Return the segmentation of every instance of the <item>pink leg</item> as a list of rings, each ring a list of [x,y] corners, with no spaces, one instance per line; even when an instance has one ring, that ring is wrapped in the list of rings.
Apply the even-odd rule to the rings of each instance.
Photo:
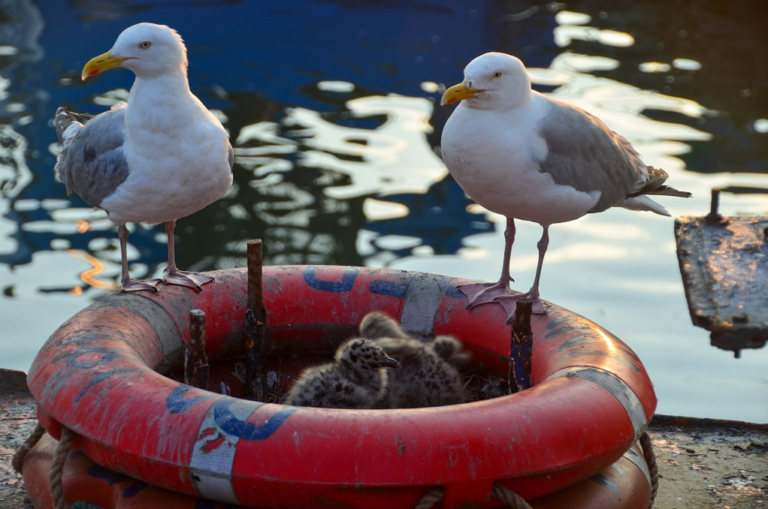
[[[516,230],[513,218],[507,218],[507,224],[505,232],[505,245],[503,263],[501,275],[499,279],[496,283],[473,283],[460,286],[459,290],[469,298],[468,309],[484,303],[490,303],[501,297],[509,296],[509,282],[514,280],[510,276],[509,269],[512,247],[514,242]]]
[[[168,263],[164,280],[165,284],[170,285],[176,285],[189,287],[202,292],[202,286],[213,281],[213,277],[198,273],[182,271],[177,269],[175,261],[175,242],[174,238],[175,220],[164,223],[168,239]]]
[[[132,279],[129,275],[127,259],[127,240],[129,236],[129,231],[125,225],[118,226],[118,235],[120,244],[122,272],[121,283],[121,292],[148,291],[158,292],[156,287],[160,280],[154,279],[143,281]]]
[[[495,300],[504,307],[508,315],[508,322],[514,318],[516,303],[520,298],[529,298],[533,300],[532,312],[536,314],[547,314],[539,295],[539,283],[545,254],[549,244],[548,226],[543,226],[543,234],[537,245],[539,253],[536,273],[533,285],[529,291],[525,293],[513,296],[501,296]]]

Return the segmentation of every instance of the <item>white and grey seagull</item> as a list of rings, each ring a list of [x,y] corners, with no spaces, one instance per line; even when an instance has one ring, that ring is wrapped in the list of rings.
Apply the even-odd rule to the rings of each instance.
[[[670,216],[664,208],[646,195],[691,196],[663,184],[669,178],[665,171],[645,165],[629,142],[588,112],[533,91],[525,67],[519,59],[503,53],[487,53],[472,60],[464,69],[464,81],[447,89],[442,98],[442,105],[460,102],[444,127],[441,143],[444,162],[459,185],[472,199],[487,209],[506,217],[505,246],[501,276],[497,282],[465,285],[459,289],[469,297],[469,307],[490,302],[499,302],[512,318],[517,298],[528,297],[534,300],[534,313],[544,313],[545,309],[539,297],[539,285],[543,262],[549,240],[549,225],[575,220],[589,213],[601,212],[611,207],[622,207]],[[539,253],[534,283],[529,292],[513,296],[509,294],[509,264],[515,236],[515,218],[538,223],[543,227],[543,234],[537,245]]]
[[[85,117],[59,108],[53,121],[62,147],[55,168],[56,177],[66,184],[68,194],[74,191],[89,204],[106,211],[110,220],[118,226],[122,265],[121,291],[155,290],[159,280],[140,281],[129,277],[126,251],[128,235],[127,222],[164,223],[168,238],[168,261],[164,283],[197,288],[213,280],[209,275],[180,271],[175,264],[174,231],[176,220],[196,212],[222,197],[232,185],[233,150],[226,131],[219,120],[190,92],[187,76],[187,54],[182,39],[176,31],[164,25],[141,23],[128,28],[119,35],[111,50],[90,60],[82,70],[82,80],[111,68],[124,67],[136,75],[127,103],[119,103],[110,110],[81,123]]]

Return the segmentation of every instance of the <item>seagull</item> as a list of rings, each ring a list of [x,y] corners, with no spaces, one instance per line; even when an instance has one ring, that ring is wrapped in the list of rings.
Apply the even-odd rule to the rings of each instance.
[[[420,408],[458,404],[464,402],[464,392],[461,376],[456,366],[466,363],[469,359],[469,355],[461,351],[463,344],[451,336],[442,335],[430,340],[422,341],[409,336],[394,319],[383,313],[373,312],[364,317],[360,325],[361,336],[372,340],[390,356],[399,362],[403,368],[392,372],[389,376],[388,408]]]
[[[382,348],[368,339],[356,338],[343,343],[337,350],[333,361],[322,365],[306,369],[295,383],[283,402],[288,405],[327,408],[368,409],[385,407],[388,388],[388,374],[385,368],[399,368],[400,364],[394,359],[388,356]]]
[[[234,155],[228,134],[220,122],[189,90],[186,49],[178,33],[167,26],[141,22],[124,30],[118,37],[111,50],[90,60],[81,71],[83,80],[109,69],[121,67],[131,70],[136,76],[127,102],[118,103],[108,111],[92,117],[76,114],[62,107],[57,110],[54,123],[61,147],[54,170],[57,179],[65,183],[69,195],[73,190],[89,204],[106,211],[110,220],[118,227],[122,264],[121,292],[146,290],[157,291],[158,279],[140,281],[129,277],[127,258],[128,222],[164,223],[168,239],[168,262],[164,282],[201,290],[201,286],[214,280],[211,276],[178,270],[175,263],[174,232],[176,220],[196,212],[222,197],[231,186]]]
[[[497,282],[462,285],[460,289],[469,299],[469,308],[485,303],[497,302],[505,308],[510,321],[514,315],[515,303],[520,297],[533,299],[533,313],[542,314],[546,312],[539,295],[539,285],[544,257],[548,246],[550,225],[575,220],[589,213],[601,212],[611,207],[620,207],[670,216],[665,208],[646,195],[690,197],[691,193],[679,191],[664,184],[668,177],[666,171],[645,165],[630,143],[595,116],[581,109],[533,91],[525,66],[519,59],[507,54],[491,52],[471,60],[464,70],[464,81],[447,89],[442,96],[441,106],[461,101],[444,126],[441,142],[443,160],[460,187],[474,200],[487,209],[506,217],[505,246],[501,276]],[[515,236],[515,218],[542,225],[543,233],[538,243],[538,262],[533,285],[526,294],[509,295],[509,264]]]

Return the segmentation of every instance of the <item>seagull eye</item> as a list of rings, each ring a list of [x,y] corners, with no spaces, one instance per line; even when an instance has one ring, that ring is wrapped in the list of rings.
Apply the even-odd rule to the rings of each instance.
[[[493,74],[493,78],[497,79],[502,77],[502,72],[498,71]]]
[[[139,44],[139,48],[144,49],[148,49],[151,45],[152,43],[149,41],[144,41]]]

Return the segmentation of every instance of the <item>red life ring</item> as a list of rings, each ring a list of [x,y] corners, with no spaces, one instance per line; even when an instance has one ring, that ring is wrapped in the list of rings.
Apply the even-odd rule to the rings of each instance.
[[[180,367],[182,343],[188,340],[189,310],[199,308],[207,313],[207,349],[211,360],[242,352],[247,277],[244,269],[215,272],[216,280],[201,293],[166,286],[157,294],[113,295],[84,309],[59,328],[41,349],[30,370],[29,385],[38,403],[39,422],[57,438],[62,424],[78,435],[74,444],[100,465],[154,485],[203,498],[260,507],[326,507],[329,503],[369,508],[413,507],[426,492],[442,486],[445,496],[442,507],[456,507],[469,503],[493,506],[490,495],[495,482],[531,500],[580,482],[618,461],[646,428],[657,404],[652,385],[639,359],[625,344],[589,320],[555,306],[534,320],[533,388],[514,395],[464,405],[410,410],[333,410],[258,403],[192,388],[162,375]],[[487,305],[466,311],[466,299],[455,287],[464,280],[426,274],[373,268],[282,266],[264,268],[264,300],[268,315],[267,335],[276,352],[331,352],[340,341],[354,335],[362,316],[375,309],[399,318],[405,329],[421,334],[451,334],[461,339],[473,355],[473,364],[492,374],[506,375],[510,332],[501,307]]]
[[[67,457],[62,470],[62,487],[66,503],[70,506],[80,501],[105,509],[139,509],[169,507],[176,509],[235,509],[231,504],[202,501],[196,497],[173,492],[129,477],[96,464],[81,452],[73,450]],[[651,496],[650,474],[638,443],[615,463],[580,483],[535,500],[531,504],[534,509],[550,509],[575,508],[648,509]],[[58,443],[46,434],[25,458],[23,469],[25,488],[34,507],[38,509],[54,509],[53,498],[50,491],[49,480],[52,463]]]

